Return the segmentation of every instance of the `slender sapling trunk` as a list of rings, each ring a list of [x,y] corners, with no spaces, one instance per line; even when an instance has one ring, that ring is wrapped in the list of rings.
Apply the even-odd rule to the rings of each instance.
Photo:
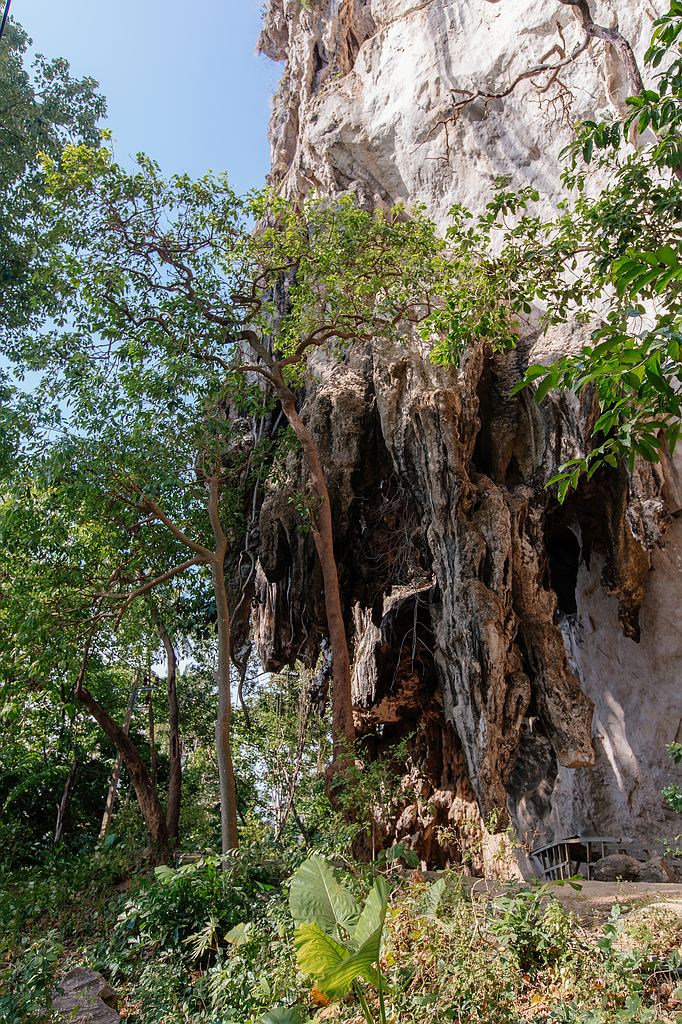
[[[227,539],[220,521],[219,506],[220,484],[218,468],[208,482],[209,490],[208,511],[215,542],[215,550],[211,565],[217,616],[217,652],[216,681],[218,692],[218,704],[216,722],[216,750],[219,773],[221,824],[221,846],[223,855],[238,847],[237,814],[237,797],[231,746],[231,704],[230,681],[231,650],[230,617],[224,565],[227,549]]]
[[[333,660],[332,668],[333,690],[332,715],[333,757],[334,763],[347,756],[356,736],[353,716],[351,670],[351,663],[343,613],[337,564],[335,556],[331,505],[326,479],[314,437],[302,419],[297,409],[295,396],[279,375],[276,385],[284,413],[302,448],[314,495],[319,499],[319,507],[314,510],[312,533],[321,568],[329,639]]]

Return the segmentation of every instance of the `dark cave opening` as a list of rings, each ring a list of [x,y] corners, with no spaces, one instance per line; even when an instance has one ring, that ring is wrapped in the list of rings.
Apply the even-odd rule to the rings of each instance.
[[[563,526],[555,529],[547,536],[545,544],[549,562],[550,584],[557,597],[559,612],[566,615],[577,614],[576,592],[579,567],[581,559],[581,546],[575,534],[570,528]]]

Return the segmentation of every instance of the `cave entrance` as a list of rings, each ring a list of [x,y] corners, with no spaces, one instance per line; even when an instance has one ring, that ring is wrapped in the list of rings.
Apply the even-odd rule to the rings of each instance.
[[[546,538],[546,547],[549,563],[550,584],[556,595],[559,612],[566,615],[572,615],[577,613],[576,593],[578,572],[581,559],[581,546],[574,532],[568,527],[563,526],[554,529]]]

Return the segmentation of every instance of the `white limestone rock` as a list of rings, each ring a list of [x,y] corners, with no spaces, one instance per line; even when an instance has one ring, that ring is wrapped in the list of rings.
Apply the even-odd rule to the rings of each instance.
[[[519,833],[534,842],[581,832],[632,836],[653,846],[680,829],[660,797],[661,786],[677,777],[664,746],[682,735],[682,637],[674,617],[682,604],[681,475],[671,461],[589,490],[559,514],[543,487],[560,462],[584,451],[593,409],[588,401],[550,397],[540,411],[528,397],[509,401],[507,388],[529,361],[548,362],[583,342],[584,329],[566,327],[527,340],[503,360],[472,350],[459,374],[429,366],[418,346],[352,354],[338,373],[317,367],[307,382],[304,410],[325,450],[337,520],[337,542],[356,651],[356,695],[364,722],[378,713],[394,724],[398,695],[413,716],[415,685],[424,684],[424,712],[414,741],[433,792],[452,794],[452,809],[477,801],[484,815],[505,801]],[[620,53],[596,39],[555,75],[548,73],[522,80],[505,98],[489,99],[474,94],[504,92],[530,67],[564,60],[585,39],[575,9],[557,0],[314,0],[269,0],[260,44],[262,51],[285,63],[271,121],[272,183],[291,194],[353,190],[366,204],[421,203],[442,228],[453,202],[481,211],[498,176],[539,188],[548,211],[560,196],[560,152],[571,139],[574,121],[619,113],[632,88]],[[401,665],[393,636],[402,618],[388,611],[390,594],[372,594],[356,512],[370,500],[362,488],[363,450],[376,452],[376,482],[395,480],[421,519],[433,597],[426,624],[433,662]],[[325,621],[313,549],[296,531],[284,501],[271,494],[261,523],[268,545],[254,616],[262,655],[275,666],[303,650],[312,656]],[[666,0],[591,0],[594,21],[619,29],[641,63],[653,20],[667,7]],[[575,559],[575,580],[554,581],[551,544],[563,546],[558,562]],[[568,609],[557,591],[571,592]]]

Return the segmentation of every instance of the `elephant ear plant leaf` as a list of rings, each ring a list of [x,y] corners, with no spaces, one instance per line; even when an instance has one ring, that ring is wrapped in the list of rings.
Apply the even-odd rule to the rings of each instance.
[[[293,1007],[276,1007],[271,1009],[261,1017],[260,1024],[302,1024],[302,1019],[299,1013]]]
[[[294,937],[298,964],[302,972],[314,978],[318,989],[331,999],[343,998],[351,989],[356,993],[368,1024],[374,1024],[374,1018],[361,985],[361,980],[377,990],[379,1001],[380,1021],[385,1024],[384,990],[386,986],[379,967],[382,937],[388,902],[388,890],[384,876],[377,877],[361,910],[351,893],[336,880],[330,867],[322,858],[314,857],[303,863],[291,879],[290,908],[296,926]]]
[[[304,861],[290,880],[290,907],[292,916],[296,925],[315,923],[326,933],[338,939],[351,930],[359,918],[360,912],[357,902],[351,893],[338,883],[330,867],[323,858],[315,856]]]

